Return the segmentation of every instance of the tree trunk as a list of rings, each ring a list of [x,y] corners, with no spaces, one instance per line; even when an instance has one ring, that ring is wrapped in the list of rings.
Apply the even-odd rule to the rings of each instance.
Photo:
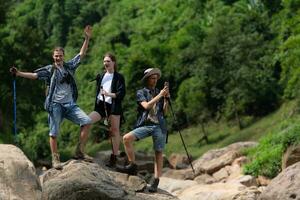
[[[236,108],[236,106],[234,106],[235,117],[239,128],[241,130],[243,127],[242,126],[240,117]]]
[[[205,124],[202,120],[201,124],[202,132],[203,132],[203,136],[200,140],[200,141],[205,140],[207,145],[209,143],[207,133],[205,129],[204,123]]]

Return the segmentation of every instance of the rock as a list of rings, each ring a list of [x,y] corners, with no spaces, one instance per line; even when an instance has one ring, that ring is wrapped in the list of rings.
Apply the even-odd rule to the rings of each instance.
[[[107,167],[104,165],[108,162],[109,158],[110,160],[111,150],[107,151],[101,151],[96,153],[94,157],[94,162],[97,163],[103,167]],[[124,165],[126,159],[126,155],[124,156],[117,156],[117,164],[120,165]]]
[[[250,187],[254,186],[257,187],[258,185],[256,181],[256,178],[250,175],[244,175],[240,177],[236,180],[234,180],[242,184],[243,185],[248,186],[246,187]]]
[[[259,192],[262,193],[266,188],[266,186],[262,186],[258,187]]]
[[[143,152],[137,151],[139,152],[135,152],[136,163],[138,166],[138,171],[143,171],[145,170],[149,172],[147,173],[153,173],[154,171],[154,155],[150,154],[152,155]],[[112,151],[100,151],[99,153],[98,151],[94,157],[95,164],[96,163],[97,163],[103,167],[106,168],[105,164],[109,159],[111,152]],[[117,156],[117,165],[123,166],[126,162],[127,158],[126,153],[124,156],[122,152],[122,156]],[[163,156],[164,166],[165,167],[169,166],[169,163],[165,155]]]
[[[271,181],[272,180],[264,176],[258,176],[256,180],[259,186],[267,186]]]
[[[203,166],[200,166],[200,170],[205,173],[212,174],[216,172],[227,165],[230,165],[236,158],[240,156],[238,152],[239,151],[231,150],[220,156],[211,160],[209,160],[206,162],[201,165]]]
[[[226,168],[225,166],[224,168],[223,168],[216,172],[212,175],[214,179],[218,182],[226,179],[229,175],[229,173],[227,169]]]
[[[147,184],[144,180],[137,176],[129,176],[128,181],[129,184],[128,185],[129,187],[134,189],[134,191],[139,192],[141,192],[145,190],[147,186]]]
[[[183,190],[181,190],[177,191],[176,195],[179,199],[184,200],[232,200],[234,196],[238,195],[239,194],[246,189],[246,187],[240,184],[236,183],[229,183],[231,184],[225,183],[212,183],[214,184],[206,185],[198,185],[200,184],[193,185]]]
[[[238,158],[233,161],[232,165],[237,165],[241,166],[249,162],[249,160],[246,156],[242,156]]]
[[[204,154],[204,155],[193,162],[194,167],[196,172],[196,175],[206,172],[211,174],[217,171],[226,165],[221,166],[217,164],[218,160],[218,158],[222,157],[222,156],[230,151],[234,151],[239,153],[241,150],[247,148],[256,146],[258,144],[255,142],[237,142],[239,143],[235,143],[228,146],[220,149],[210,150]],[[232,164],[230,163],[226,164],[228,165]],[[209,161],[209,165],[207,164]],[[215,166],[212,165],[214,164]],[[205,166],[204,168],[202,167]]]
[[[159,189],[158,188],[158,193],[136,193],[135,196],[136,199],[133,200],[179,200],[178,198],[171,195],[169,193],[163,192]],[[124,200],[132,200],[134,199],[129,199],[125,198]]]
[[[107,171],[108,175],[113,178],[116,182],[121,184],[122,186],[128,190],[136,192],[140,192],[144,191],[147,186],[147,185],[146,181],[137,176],[130,176],[127,174],[116,172]]]
[[[269,184],[262,192],[259,199],[262,200],[282,200],[299,199],[300,197],[300,162],[298,162],[293,165],[292,165],[285,169],[276,177],[272,180]]]
[[[137,200],[149,200],[153,198],[160,200],[174,200],[178,199],[165,191],[159,190],[159,192],[153,195],[146,192],[144,193],[138,193],[135,191],[144,191],[146,187],[145,181],[136,176],[130,176],[116,172],[106,170],[106,169],[95,163],[89,163],[82,161],[71,160],[70,162],[65,163],[62,170],[49,169],[43,176],[43,187],[42,200],[70,200],[74,199],[87,200],[107,200],[114,199]]]
[[[179,194],[176,192],[183,190],[192,186],[197,185],[197,183],[196,181],[188,180],[179,180],[165,177],[161,177],[160,179],[159,188],[160,188],[167,191],[172,194],[177,196]]]
[[[282,158],[282,170],[295,163],[300,161],[300,145],[296,145],[298,146],[289,146],[284,154]]]
[[[233,180],[238,178],[242,175],[242,171],[241,164],[238,162],[235,161],[240,159],[241,158],[237,158],[232,164],[231,166],[226,166],[229,173],[230,174],[228,178],[227,177],[227,181]]]
[[[190,168],[186,169],[184,169],[178,170],[170,169],[166,171],[166,172],[162,174],[163,177],[174,178],[172,179],[188,180],[186,179],[192,180],[194,179],[194,175],[192,169]]]
[[[39,200],[41,197],[41,192],[42,190],[38,176],[36,174],[36,170],[32,163],[28,159],[20,149],[12,145],[1,144],[0,147],[0,199],[7,200]]]
[[[149,173],[153,173],[154,171],[154,164],[153,160],[149,161],[145,160],[137,160],[136,163],[138,167],[138,171],[142,171],[145,170],[149,172]]]
[[[232,200],[257,200],[260,194],[261,193],[257,187],[253,186],[253,187],[248,188],[240,193],[234,196]]]
[[[193,180],[195,181],[199,184],[211,184],[215,182],[217,182],[215,178],[208,174],[202,174],[198,176]]]
[[[87,163],[79,161],[72,161],[64,166],[62,170],[60,171],[53,169],[49,170],[44,176],[48,178],[44,178],[42,200],[78,199],[86,200],[93,199],[120,199],[126,196],[125,191],[114,181],[106,174],[104,169],[93,163]]]
[[[176,196],[182,200],[243,200],[256,200],[261,192],[258,187],[254,186],[246,187],[249,185],[253,185],[253,180],[255,183],[256,178],[249,176],[241,176],[238,180],[233,180],[229,182],[204,184],[209,181],[202,181],[205,180],[210,180],[214,178],[207,174],[202,174],[194,179],[194,181],[180,180],[176,180],[169,178],[161,177],[161,183],[160,187]]]
[[[168,162],[169,160],[170,168],[173,169],[178,169],[178,166],[184,166],[188,167],[189,163],[187,156],[184,154],[178,154],[172,153],[169,157]]]

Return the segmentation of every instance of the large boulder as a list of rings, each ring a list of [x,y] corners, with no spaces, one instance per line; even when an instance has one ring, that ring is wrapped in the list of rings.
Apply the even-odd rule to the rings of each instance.
[[[232,151],[229,151],[220,156],[206,162],[201,165],[203,166],[200,166],[200,171],[208,174],[212,174],[218,171],[222,168],[226,166],[227,165],[231,165],[234,160],[240,156],[239,152],[234,150],[230,150]]]
[[[36,171],[34,166],[28,159],[20,149],[13,145],[9,145],[1,144],[0,147],[0,200],[36,200],[40,199],[41,195],[41,187],[38,176],[36,175]]]
[[[212,174],[216,172],[223,167],[227,165],[230,165],[239,155],[241,150],[247,148],[256,146],[258,144],[255,142],[239,142],[230,145],[226,147],[219,149],[210,150],[207,152],[201,157],[193,162],[196,174],[197,175],[204,173]]]
[[[300,197],[300,162],[299,162],[292,165],[282,171],[278,176],[273,179],[262,193],[260,197],[260,200],[282,200],[299,199]]]
[[[293,146],[289,146],[284,154],[282,158],[282,170],[295,163],[300,161],[300,145],[291,145]]]
[[[180,169],[189,167],[189,162],[188,158],[186,154],[179,154],[173,153],[169,156],[168,160],[170,165],[170,168],[175,169]]]
[[[147,193],[145,189],[147,184],[141,179],[135,176],[130,176],[107,170],[95,163],[89,163],[82,161],[77,161],[73,160],[65,164],[62,170],[59,171],[54,169],[49,170],[44,174],[42,176],[41,180],[43,180],[43,189],[42,200],[62,200],[60,199],[68,200],[101,200],[120,199],[135,200],[139,199],[144,200],[148,199],[169,200],[178,199],[163,190],[153,195]],[[140,193],[136,191],[146,192],[144,193]]]
[[[187,180],[178,180],[170,178],[162,177],[161,180],[161,185],[160,183],[161,188],[171,193],[177,197],[182,200],[232,200],[240,196],[246,197],[243,200],[250,199],[245,196],[253,195],[245,192],[249,190],[247,187],[237,182],[225,183],[213,183],[208,185],[206,184],[199,184],[195,181]],[[256,193],[259,190],[255,189]],[[238,198],[242,200],[244,198]],[[247,193],[243,195],[242,193]],[[256,199],[251,199],[252,200]]]

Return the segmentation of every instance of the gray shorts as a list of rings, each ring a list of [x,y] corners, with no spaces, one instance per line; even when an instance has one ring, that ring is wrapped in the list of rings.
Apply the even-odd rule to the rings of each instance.
[[[74,123],[79,125],[82,126],[87,124],[91,124],[91,120],[87,114],[81,110],[77,104],[75,103],[59,103],[53,102],[51,106],[52,106],[52,110],[50,113],[49,111],[48,120],[50,130],[49,135],[52,136],[57,136],[59,132],[59,129],[60,125],[64,118],[68,119]]]
[[[152,136],[153,144],[153,149],[156,151],[163,151],[165,146],[166,140],[166,135],[162,133],[162,131],[160,127],[160,125],[147,125],[145,126],[139,127],[131,131],[137,139],[138,140],[148,137],[148,136]]]

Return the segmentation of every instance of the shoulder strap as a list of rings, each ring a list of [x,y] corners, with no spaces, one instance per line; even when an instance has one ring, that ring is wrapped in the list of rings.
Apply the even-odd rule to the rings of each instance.
[[[54,72],[55,68],[55,67],[52,65],[51,67],[50,76],[51,78]]]
[[[57,69],[52,65],[51,64],[50,76],[50,80],[49,85],[46,85],[46,89],[45,93],[46,97],[48,95],[51,84],[51,83],[53,80],[52,75],[53,77],[54,71]]]
[[[51,66],[50,75],[50,81],[48,86],[46,83],[45,96],[47,96],[48,95],[50,86],[51,84],[53,73],[54,75],[55,68],[52,64]]]

